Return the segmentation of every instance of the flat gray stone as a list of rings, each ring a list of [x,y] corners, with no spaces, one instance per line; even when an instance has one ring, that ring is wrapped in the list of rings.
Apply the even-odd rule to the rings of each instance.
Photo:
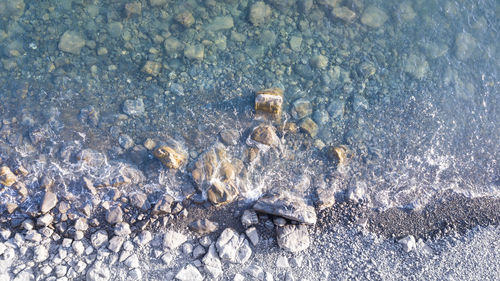
[[[269,214],[282,217],[284,218],[303,223],[313,225],[316,223],[317,219],[314,207],[309,205],[301,198],[294,196],[281,193],[279,194],[269,194],[264,196],[259,199],[253,207],[255,211]]]
[[[171,250],[175,249],[184,243],[187,239],[186,235],[170,230],[165,233],[164,238],[164,246],[165,246]]]
[[[204,235],[212,232],[216,230],[218,226],[218,224],[211,221],[207,219],[202,219],[194,221],[188,225],[189,229],[198,234]]]
[[[203,277],[196,267],[190,264],[189,264],[183,268],[176,274],[175,278],[181,281],[202,281]]]
[[[203,262],[205,271],[209,273],[213,279],[217,279],[218,277],[222,275],[223,271],[222,268],[222,264],[217,254],[216,247],[212,244],[209,249],[206,255],[203,257],[202,262]]]
[[[244,234],[239,235],[236,231],[230,228],[226,228],[221,234],[217,241],[216,245],[219,255],[222,260],[237,264],[242,264],[249,260],[252,253],[249,243]]]
[[[41,212],[44,214],[48,212],[54,208],[58,202],[56,194],[50,191],[47,191],[44,196],[41,206]]]
[[[106,281],[110,280],[111,274],[111,273],[107,265],[103,264],[99,261],[95,263],[93,267],[88,270],[86,276],[86,281]]]
[[[310,244],[310,240],[308,231],[306,225],[286,225],[283,227],[279,227],[277,230],[277,243],[281,248],[291,252],[299,252],[304,250],[308,248]]]

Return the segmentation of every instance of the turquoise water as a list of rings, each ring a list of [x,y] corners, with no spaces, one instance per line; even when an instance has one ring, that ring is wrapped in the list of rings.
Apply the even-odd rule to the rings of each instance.
[[[106,187],[124,175],[131,181],[119,186],[124,191],[167,192],[179,198],[196,192],[190,168],[199,156],[221,141],[219,132],[230,129],[237,130],[236,144],[225,146],[231,163],[244,166],[236,179],[241,197],[254,199],[267,190],[282,189],[310,198],[317,188],[327,188],[367,202],[374,207],[386,208],[396,206],[419,208],[448,189],[471,196],[498,196],[500,189],[500,95],[499,91],[500,41],[500,4],[496,0],[480,1],[263,1],[169,1],[165,0],[133,1],[127,7],[123,1],[12,1],[0,0],[0,39],[2,67],[0,71],[1,119],[0,157],[7,166],[21,164],[30,172],[22,180],[28,187],[30,200],[40,200],[40,180],[45,176],[55,180],[54,189],[70,200],[91,200],[92,195],[81,187],[81,177],[87,177]],[[252,129],[259,123],[253,107],[255,91],[271,87],[284,88],[284,103],[281,121],[273,124],[278,129],[279,145],[261,153],[256,162],[246,161],[247,139]],[[158,142],[173,139],[187,151],[188,163],[179,170],[168,170],[143,146],[148,137]],[[352,155],[347,166],[339,168],[327,156],[327,147],[346,145]],[[295,133],[279,129],[288,123],[301,124],[309,116],[319,127],[314,138],[302,129]],[[126,100],[143,100],[144,108],[135,114],[125,109]],[[21,199],[13,189],[5,188],[0,193],[2,199],[20,203]],[[310,110],[299,116],[294,105],[298,99],[310,104]],[[81,149],[92,149],[92,162],[77,159]],[[30,211],[32,206],[26,202],[23,208]],[[105,201],[107,194],[97,194]]]

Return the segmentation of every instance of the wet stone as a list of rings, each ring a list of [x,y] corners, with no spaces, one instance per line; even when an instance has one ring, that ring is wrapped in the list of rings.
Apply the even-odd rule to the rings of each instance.
[[[326,56],[322,55],[315,55],[317,56],[313,56],[310,61],[311,66],[312,66],[319,69],[325,69],[328,65],[329,60],[328,59]]]
[[[81,50],[85,45],[85,40],[82,36],[82,35],[75,31],[73,31],[67,30],[61,37],[58,46],[60,50],[69,53],[77,55],[79,55]]]
[[[162,64],[158,62],[152,61],[147,61],[143,67],[141,71],[149,75],[154,76],[158,76],[160,73],[162,66]]]
[[[172,56],[177,53],[183,49],[183,43],[178,40],[178,39],[174,37],[170,37],[164,40],[164,48],[167,54],[171,56]]]
[[[349,150],[346,145],[341,145],[339,146],[332,146],[328,147],[327,152],[327,156],[332,160],[333,160],[337,161],[339,166],[347,165],[349,158],[348,159]]]
[[[310,116],[312,113],[312,106],[309,100],[302,98],[300,98],[293,103],[292,116],[296,119],[301,119],[305,117]]]
[[[220,17],[213,18],[215,19],[208,25],[207,29],[211,31],[218,31],[222,30],[231,29],[234,25],[233,18],[230,16],[220,16]]]
[[[332,10],[332,15],[337,18],[338,18],[347,22],[352,22],[356,17],[356,13],[348,8],[344,6],[340,7],[337,7]]]
[[[455,40],[455,46],[456,44],[455,53],[456,57],[461,60],[465,60],[469,58],[472,54],[476,47],[477,43],[475,38],[470,34],[466,32],[461,32],[463,33],[458,34]]]
[[[252,253],[251,249],[247,240],[245,239],[244,234],[239,235],[236,231],[230,228],[226,228],[221,234],[216,243],[217,250],[221,259],[233,263],[240,264],[244,263],[249,260]]]
[[[307,117],[301,122],[300,127],[300,128],[314,138],[317,135],[318,131],[318,126],[311,118]]]
[[[11,186],[17,181],[17,177],[12,172],[9,167],[5,166],[4,166],[0,168],[0,184],[10,187]]]
[[[249,11],[249,15],[248,19],[254,26],[258,26],[266,23],[270,20],[272,13],[271,7],[266,4],[262,1],[258,1],[251,6]]]
[[[225,129],[220,132],[220,136],[222,141],[225,145],[236,145],[238,142],[239,137],[239,133],[237,130],[229,129]]]
[[[286,225],[283,227],[279,227],[277,230],[277,240],[278,244],[281,248],[291,252],[299,252],[304,250],[308,248],[310,244],[310,240],[308,231],[306,225]]]
[[[41,206],[40,211],[44,214],[48,212],[54,208],[58,202],[56,194],[50,191],[47,191],[44,196]]]
[[[276,133],[276,130],[274,126],[266,124],[262,124],[253,129],[253,130],[250,136],[250,139],[258,143],[263,144],[269,146],[275,146],[279,143],[279,139]]]
[[[227,204],[235,200],[238,196],[239,192],[236,186],[231,182],[219,182],[215,181],[207,191],[207,196],[209,201],[215,205],[222,205]]]
[[[119,137],[118,141],[120,145],[123,149],[129,149],[134,146],[134,142],[132,138],[129,135],[123,134]]]
[[[284,99],[284,90],[279,88],[272,88],[268,89],[265,89],[257,92],[255,96],[255,111],[258,116],[268,117],[268,116],[272,119],[279,120],[281,116],[282,111],[282,107]]]
[[[201,44],[196,44],[194,45],[187,45],[184,50],[184,56],[189,59],[201,61],[204,59],[204,46]]]
[[[366,25],[374,28],[378,28],[382,26],[388,18],[387,14],[384,11],[377,7],[373,6],[368,6],[365,10],[362,16],[361,17],[361,22]]]
[[[194,232],[201,235],[207,234],[213,232],[217,229],[218,225],[218,224],[211,221],[207,219],[201,219],[193,222],[188,225],[189,229]]]
[[[136,15],[140,16],[142,12],[142,6],[141,2],[131,2],[125,4],[125,13],[127,17],[128,18],[132,16],[132,15]]]
[[[428,63],[423,55],[419,55],[411,53],[407,58],[404,63],[404,71],[418,79],[423,79],[428,71],[429,67]]]
[[[275,194],[268,194],[262,197],[254,204],[253,209],[258,212],[279,216],[284,218],[303,223],[314,225],[317,219],[315,211],[313,207],[309,205],[301,198],[294,196],[281,193]]]
[[[185,152],[170,146],[166,145],[162,145],[158,147],[153,151],[154,156],[158,159],[168,168],[173,169],[177,169],[181,167],[186,161],[187,160],[187,156]]]
[[[131,100],[126,100],[123,105],[123,112],[128,115],[134,117],[132,116],[137,116],[144,115],[145,109],[144,103],[142,99],[140,97],[139,99]]]
[[[191,27],[194,24],[195,20],[191,12],[187,11],[183,11],[175,15],[175,19],[178,23],[187,28]]]

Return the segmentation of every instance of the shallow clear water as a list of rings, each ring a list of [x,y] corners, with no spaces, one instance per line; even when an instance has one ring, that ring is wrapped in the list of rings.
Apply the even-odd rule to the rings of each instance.
[[[302,123],[293,113],[294,102],[300,98],[312,103],[311,117],[320,127],[314,139],[305,132],[287,133],[279,130],[280,145],[262,153],[256,162],[245,163],[237,184],[243,197],[256,198],[266,190],[283,189],[309,197],[317,187],[332,188],[339,192],[347,191],[377,207],[404,206],[417,209],[449,189],[472,196],[498,196],[500,189],[500,48],[500,5],[498,1],[265,1],[271,14],[251,19],[253,1],[134,1],[141,5],[127,7],[120,1],[11,1],[1,0],[0,39],[2,68],[0,72],[0,117],[3,121],[0,133],[0,156],[5,164],[20,162],[31,172],[24,180],[34,200],[41,197],[40,180],[44,175],[55,179],[55,189],[70,198],[91,199],[91,195],[81,187],[81,176],[89,177],[96,183],[116,180],[125,175],[132,181],[119,187],[126,191],[142,190],[151,193],[165,190],[179,198],[194,190],[189,167],[204,152],[220,141],[219,132],[235,128],[240,134],[236,145],[226,146],[230,158],[243,160],[249,133],[258,123],[253,107],[255,92],[268,87],[282,87],[285,91],[285,102],[281,125],[288,122]],[[141,146],[148,137],[160,142],[170,137],[180,143],[189,153],[188,166],[178,171],[167,170]],[[348,165],[340,170],[326,156],[325,146],[347,145],[353,156]],[[124,101],[142,99],[145,106],[144,114],[134,115],[124,113]],[[356,15],[346,22],[331,13],[334,7],[348,7]],[[74,159],[83,148],[100,152],[92,156],[93,162]],[[19,200],[15,192],[6,188],[0,194],[7,201]],[[158,63],[159,70],[145,70],[148,61]],[[189,17],[178,18],[183,10],[193,15],[191,26]],[[62,35],[69,31],[73,37],[65,41]],[[127,135],[135,145],[124,144]]]

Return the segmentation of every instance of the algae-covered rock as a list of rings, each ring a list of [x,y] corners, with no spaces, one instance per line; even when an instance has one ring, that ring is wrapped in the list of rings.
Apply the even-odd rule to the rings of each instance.
[[[300,128],[306,132],[312,137],[314,138],[317,134],[318,130],[318,125],[309,117],[308,117],[304,119],[300,125]]]

